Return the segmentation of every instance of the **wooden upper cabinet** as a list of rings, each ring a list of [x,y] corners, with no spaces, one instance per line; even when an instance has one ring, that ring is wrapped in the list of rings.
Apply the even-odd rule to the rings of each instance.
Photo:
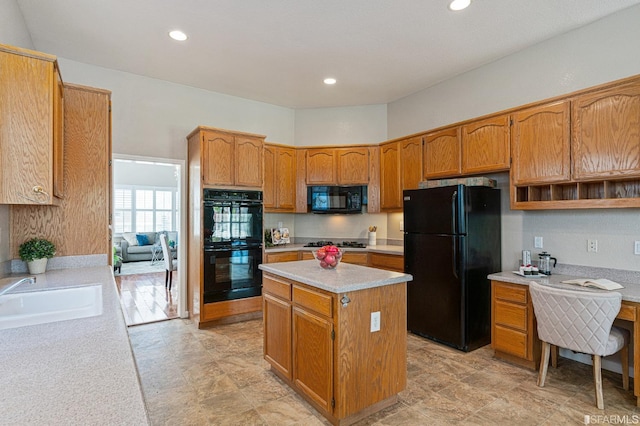
[[[473,122],[462,126],[461,130],[462,152],[462,174],[470,174],[508,170],[510,165],[510,136],[509,115],[502,115]]]
[[[339,184],[344,185],[367,185],[369,182],[369,151],[367,147],[341,148],[336,149],[338,170],[337,175]]]
[[[263,199],[264,207],[266,211],[295,211],[296,203],[296,149],[265,144],[264,149],[264,176]]]
[[[424,135],[424,179],[459,176],[461,173],[461,152],[460,127],[455,127],[446,129]]]
[[[422,136],[416,136],[400,142],[401,156],[401,190],[410,189],[418,189],[420,181],[422,181],[423,162],[422,157]]]
[[[203,150],[202,161],[203,183],[206,185],[220,185],[231,186],[235,184],[234,171],[234,152],[235,145],[233,135],[211,131],[203,131]]]
[[[264,136],[222,131],[213,128],[199,127],[202,140],[202,177],[204,185],[228,187],[248,187],[258,189],[262,188],[263,174],[263,144]]]
[[[0,204],[53,204],[55,195],[61,196],[63,191],[63,144],[62,85],[54,56],[0,44]]]
[[[263,139],[258,137],[236,136],[235,139],[235,185],[246,187],[262,187],[263,183],[263,162],[262,158],[263,152]]]
[[[512,184],[528,184],[569,181],[570,177],[570,101],[561,101],[518,111],[512,115],[512,127],[511,131],[513,163],[511,167],[511,176]]]
[[[382,211],[394,211],[401,210],[403,206],[402,202],[401,179],[401,165],[400,142],[391,142],[380,146],[380,206]]]
[[[334,185],[338,183],[337,174],[336,149],[318,148],[306,149],[306,181],[307,185]]]
[[[636,176],[640,175],[640,81],[629,84],[587,94],[577,97],[572,104],[572,177],[577,180],[618,177]]]
[[[54,74],[55,78],[54,93],[53,122],[54,124],[53,145],[53,190],[54,196],[61,198],[64,196],[64,106],[64,87],[58,70],[56,65]]]
[[[367,147],[349,147],[347,148],[314,148],[306,150],[306,185],[367,185],[369,182],[369,152]]]

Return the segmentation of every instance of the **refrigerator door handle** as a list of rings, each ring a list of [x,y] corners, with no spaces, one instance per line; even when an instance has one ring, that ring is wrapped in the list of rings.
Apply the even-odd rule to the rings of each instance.
[[[452,193],[451,202],[451,220],[452,234],[457,234],[456,229],[456,216],[457,218],[456,211],[457,203],[456,203],[458,191],[457,193],[457,190]]]
[[[458,240],[455,236],[451,238],[453,238],[452,251],[452,272],[456,279],[459,279],[457,268],[457,258],[458,244]]]

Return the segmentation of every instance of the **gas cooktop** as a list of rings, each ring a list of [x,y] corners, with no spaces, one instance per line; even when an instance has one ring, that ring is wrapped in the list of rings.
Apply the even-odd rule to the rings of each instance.
[[[322,247],[326,245],[335,245],[338,247],[365,248],[367,246],[362,243],[355,241],[345,241],[334,244],[332,241],[325,241],[321,240],[314,242],[310,242],[304,245],[304,247]]]

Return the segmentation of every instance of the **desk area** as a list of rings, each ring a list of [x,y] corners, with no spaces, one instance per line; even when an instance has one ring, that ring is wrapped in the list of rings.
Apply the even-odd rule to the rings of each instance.
[[[541,345],[537,335],[537,325],[528,288],[528,283],[535,279],[522,277],[510,272],[501,272],[488,275],[492,285],[491,310],[492,344],[496,357],[514,363],[530,368],[538,369],[540,363]],[[640,282],[632,283],[615,280],[625,287],[617,291],[622,295],[622,306],[618,315],[617,319],[626,321],[632,336],[633,345],[631,349],[634,369],[633,389],[637,407],[640,405]],[[577,276],[557,274],[544,278],[536,278],[535,281],[557,287],[576,290],[583,289],[587,291],[603,291],[590,288],[584,288],[578,285],[564,284],[560,281],[578,278]]]

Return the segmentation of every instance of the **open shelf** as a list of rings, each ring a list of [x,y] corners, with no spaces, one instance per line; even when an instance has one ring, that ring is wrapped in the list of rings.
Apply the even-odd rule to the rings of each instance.
[[[544,209],[606,208],[633,207],[640,207],[640,179],[624,179],[591,181],[587,182],[567,182],[563,183],[517,186],[512,189],[512,197],[511,208],[516,209],[527,210]]]

